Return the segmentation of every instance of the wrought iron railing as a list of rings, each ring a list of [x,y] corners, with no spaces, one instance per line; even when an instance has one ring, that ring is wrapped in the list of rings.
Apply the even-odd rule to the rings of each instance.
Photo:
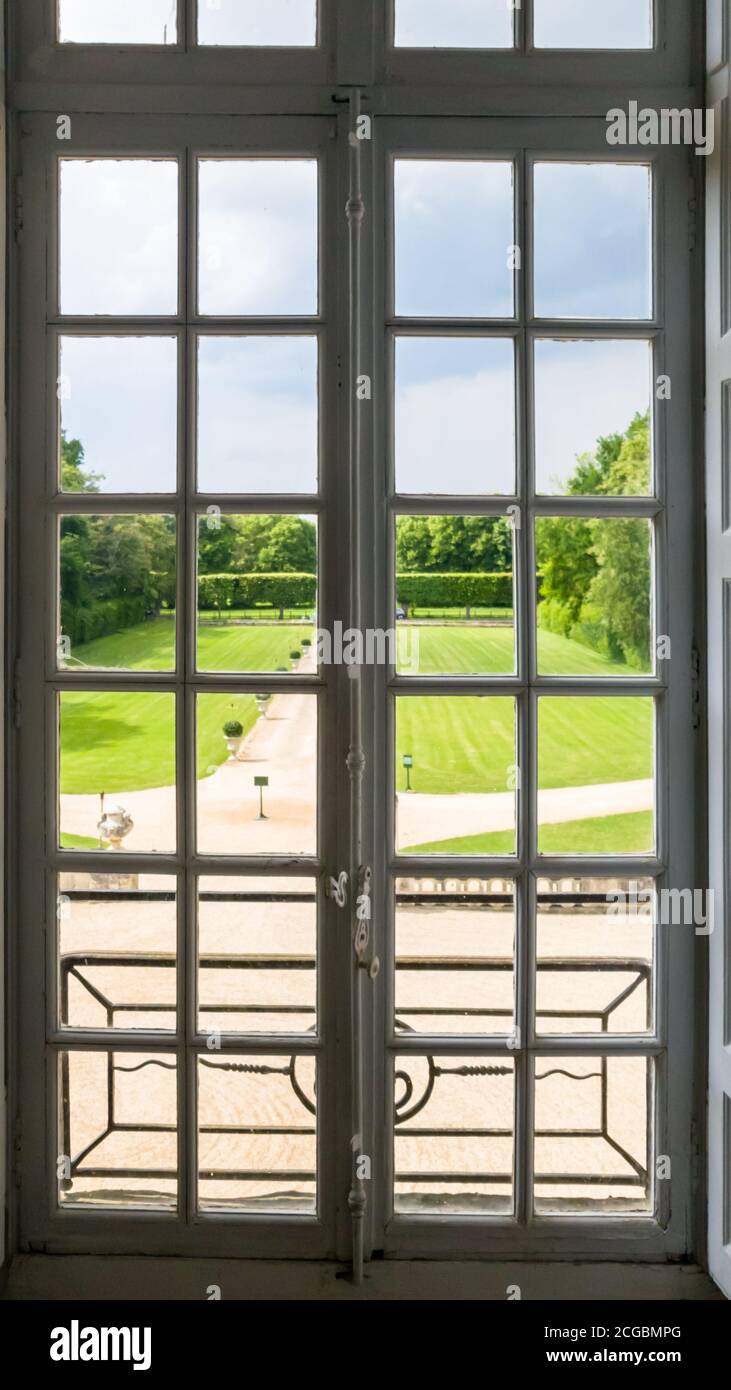
[[[60,1186],[67,1195],[78,1179],[176,1179],[176,1169],[146,1165],[118,1167],[94,1161],[103,1143],[114,1133],[176,1133],[176,1125],[121,1122],[116,1115],[116,1074],[152,1068],[175,1069],[175,1062],[151,1056],[137,1063],[114,1051],[113,1033],[125,1014],[176,1016],[174,1003],[127,998],[114,999],[87,974],[103,968],[138,970],[143,966],[174,972],[176,955],[164,952],[76,950],[61,955],[59,1002],[61,1028],[70,1028],[70,982],[75,981],[103,1011],[110,1034],[106,1071],[106,1122],[100,1133],[75,1154],[70,1154],[72,1128],[69,1056],[61,1054],[61,1138],[70,1168]],[[427,1077],[418,1089],[401,1058],[395,1073],[394,1125],[397,1135],[427,1141],[453,1138],[493,1140],[512,1137],[512,1129],[494,1126],[453,1128],[437,1125],[413,1126],[413,1120],[428,1108],[438,1086],[450,1077],[512,1077],[513,1065],[491,1060],[467,1064],[424,1052],[416,1059],[427,1067]],[[537,1084],[559,1074],[577,1083],[600,1080],[599,1126],[563,1129],[537,1128],[535,1139],[600,1139],[627,1165],[624,1173],[560,1172],[536,1173],[536,1185],[647,1188],[648,1168],[609,1132],[609,1059],[597,1056],[594,1070],[581,1074],[556,1065],[536,1076]],[[614,1012],[644,986],[647,1026],[651,1011],[651,966],[645,959],[569,958],[539,959],[538,974],[621,974],[621,986],[602,1007],[540,1008],[539,1019],[583,1021],[592,1036],[609,1033]],[[284,1064],[200,1055],[200,1066],[229,1073],[287,1076],[292,1092],[308,1118],[306,1123],[285,1125],[244,1123],[200,1125],[200,1134],[236,1136],[316,1136],[316,1106],[298,1079],[297,1068],[303,1054],[291,1054]],[[204,981],[208,972],[255,971],[316,972],[315,956],[243,954],[202,954],[199,959],[200,976]],[[316,1008],[311,1002],[217,1002],[200,999],[200,1016],[228,1015],[251,1022],[260,1015],[313,1017],[308,1031],[314,1031]],[[513,962],[503,957],[460,958],[421,956],[396,960],[397,977],[400,972],[449,972],[494,974],[513,972]],[[513,1019],[511,1006],[457,1007],[424,1004],[397,1007],[396,1031],[416,1036],[412,1021],[421,1017]],[[315,1169],[218,1168],[201,1170],[200,1178],[214,1182],[316,1183]],[[513,1172],[435,1171],[397,1171],[396,1184],[512,1185]],[[494,911],[513,911],[512,894],[414,894],[399,895],[399,907],[424,904],[485,906]],[[78,902],[173,901],[175,894],[159,891],[71,889],[65,896]],[[315,894],[230,892],[200,893],[201,901],[285,904],[315,902]],[[539,897],[539,911],[579,906],[589,911],[606,911],[606,895],[567,893]],[[241,1030],[242,1047],[255,1043],[255,1032]],[[83,1039],[84,1028],[74,1027],[75,1040]]]

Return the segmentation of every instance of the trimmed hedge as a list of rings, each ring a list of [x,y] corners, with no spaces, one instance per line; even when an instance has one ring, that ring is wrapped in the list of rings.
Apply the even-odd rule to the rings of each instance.
[[[414,617],[418,607],[463,608],[467,611],[473,607],[492,607],[513,609],[513,573],[464,572],[460,573],[402,573],[397,575],[397,601]]]
[[[289,573],[205,574],[199,576],[199,610],[222,612],[227,609],[252,608],[258,606],[267,606],[279,609],[281,616],[285,608],[315,607],[317,576],[308,573],[293,572]]]
[[[80,608],[70,603],[61,603],[62,634],[70,640],[72,648],[124,629],[145,621],[146,605],[144,597],[136,596],[96,603],[91,607]]]

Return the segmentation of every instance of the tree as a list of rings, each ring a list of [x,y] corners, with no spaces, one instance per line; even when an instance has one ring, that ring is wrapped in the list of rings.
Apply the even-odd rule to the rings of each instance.
[[[648,522],[635,519],[541,517],[536,524],[537,561],[541,577],[540,623],[544,627],[583,642],[614,658],[647,670],[650,656],[651,565]],[[648,413],[636,415],[623,436],[616,434],[599,439],[594,453],[581,456],[567,488],[569,495],[618,496],[647,494],[651,476],[650,420]]]
[[[62,431],[60,468],[61,474],[61,491],[66,492],[75,492],[96,493],[100,491],[98,484],[103,479],[103,475],[91,473],[84,469],[84,448],[79,440],[68,440]]]
[[[404,573],[504,572],[512,569],[512,529],[506,517],[443,515],[439,516],[411,516],[398,518],[396,533],[396,571]]]
[[[233,569],[239,533],[236,518],[223,515],[214,517],[202,517],[199,522],[198,543],[198,568],[200,574],[215,574],[228,572]]]
[[[305,518],[290,515],[267,519],[271,524],[262,538],[252,570],[262,572],[288,572],[315,573],[317,564],[316,526]]]

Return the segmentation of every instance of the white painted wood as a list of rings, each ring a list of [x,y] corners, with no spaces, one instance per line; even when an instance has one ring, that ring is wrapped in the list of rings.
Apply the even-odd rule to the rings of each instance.
[[[24,1030],[20,1056],[25,1102],[23,1242],[52,1251],[277,1257],[350,1256],[351,1233],[347,1201],[351,1165],[350,1048],[352,1033],[346,992],[353,952],[346,920],[328,904],[324,985],[332,1001],[322,1046],[328,1114],[321,1137],[323,1221],[193,1220],[194,1069],[181,1067],[180,1101],[185,1153],[182,1212],[172,1220],[53,1212],[42,1168],[52,1155],[55,1069],[47,1067],[48,1108],[43,1104],[44,1048],[52,1056],[61,1039],[39,1005],[44,956],[42,925],[55,894],[44,876],[43,804],[57,733],[43,696],[61,686],[47,659],[54,645],[53,595],[39,562],[60,505],[42,475],[53,402],[53,360],[44,342],[43,257],[49,250],[49,288],[54,280],[54,230],[45,235],[56,112],[72,109],[79,151],[128,153],[161,149],[190,161],[189,148],[268,150],[318,146],[332,171],[322,225],[336,265],[326,317],[316,327],[332,337],[326,371],[327,455],[323,494],[306,505],[326,520],[323,619],[347,616],[349,588],[360,590],[362,624],[390,628],[394,603],[388,584],[389,517],[400,501],[388,493],[386,392],[378,389],[362,429],[363,474],[356,489],[357,537],[363,559],[352,574],[342,537],[348,535],[348,404],[335,363],[348,360],[347,133],[344,84],[365,84],[364,109],[376,115],[374,150],[363,150],[363,354],[372,353],[374,381],[386,386],[384,325],[394,328],[387,297],[386,154],[404,141],[406,149],[514,151],[524,175],[524,150],[606,153],[603,117],[609,107],[634,99],[653,106],[695,104],[691,0],[657,0],[663,22],[656,50],[644,55],[530,53],[524,23],[516,53],[398,53],[387,46],[389,0],[322,0],[321,46],[308,54],[194,50],[194,0],[180,0],[182,43],[171,50],[62,51],[52,43],[52,0],[9,0],[16,41],[11,85],[29,212],[23,252],[21,444],[24,632],[27,720],[22,736],[24,895],[17,924],[23,944]],[[520,1058],[522,1101],[518,1119],[518,1221],[389,1222],[388,970],[373,990],[376,1022],[363,1018],[362,1113],[365,1151],[375,1155],[364,1228],[364,1248],[401,1257],[511,1256],[650,1260],[682,1257],[692,1248],[690,1152],[693,942],[677,939],[657,1035],[636,1050],[663,1059],[657,1116],[661,1141],[673,1155],[673,1219],[659,1206],[656,1221],[552,1221],[530,1225],[530,1057]],[[673,612],[675,661],[667,680],[633,683],[664,699],[658,859],[617,863],[617,873],[667,872],[669,886],[692,883],[693,764],[688,673],[693,579],[689,542],[691,378],[686,164],[678,151],[656,153],[663,191],[658,233],[657,317],[636,331],[655,337],[675,386],[666,443],[669,485],[663,472],[657,498],[607,504],[607,513],[657,516],[662,543],[659,610]],[[400,678],[364,670],[362,850],[374,870],[374,935],[382,952],[391,897],[385,826],[390,815],[389,695],[400,689]],[[337,871],[354,852],[349,840],[346,753],[353,737],[347,679],[335,670],[324,680],[287,681],[288,689],[316,689],[328,706],[320,791],[327,814],[319,855],[304,866],[323,874]],[[194,872],[226,873],[231,865],[201,860],[193,850],[193,690],[247,685],[190,673],[191,627],[174,677],[144,677],[145,686],[175,688],[181,712],[181,788],[190,792],[180,817],[178,853],[156,861],[159,870],[178,873],[188,895]],[[530,989],[531,948],[526,925],[534,886],[533,811],[523,798],[520,856],[495,866],[519,878],[522,991]],[[201,1042],[192,1023],[192,957],[181,925],[181,1019],[172,1044],[182,1062]],[[176,514],[218,500],[192,491],[190,456],[184,456]],[[526,696],[532,657],[523,625],[520,677],[492,685]],[[298,873],[303,864],[239,859],[236,869]],[[89,680],[96,689],[135,686],[139,679],[121,674]],[[548,505],[531,495],[528,454],[523,453],[520,483],[536,512]],[[300,509],[301,499],[256,498],[265,510]],[[73,505],[114,512],[119,500],[108,495]],[[184,339],[189,314],[155,325]],[[527,312],[514,327],[522,351],[534,325]],[[474,1040],[440,1041],[439,1052],[475,1051]],[[389,1285],[419,1290],[418,1276],[407,1284],[401,1259]],[[531,741],[529,701],[523,698],[521,748]],[[674,518],[672,567],[663,517],[668,504]],[[260,1052],[287,1051],[286,1038],[259,1040]],[[591,325],[591,335],[633,332],[625,325]],[[454,510],[454,499],[429,500],[421,510]],[[533,679],[532,696],[566,683]],[[577,1046],[563,1039],[541,1045],[544,1053]],[[185,204],[190,228],[195,225],[192,181]],[[495,510],[481,499],[461,499],[467,509]],[[284,1296],[297,1282],[277,1266]],[[574,498],[568,514],[598,507]],[[117,1046],[140,1048],[144,1038],[137,1034]],[[53,812],[47,822],[49,847],[56,842]],[[610,1044],[618,1055],[632,1048],[620,1039]],[[94,861],[79,853],[73,861],[82,870]],[[471,1285],[461,1265],[459,1296]],[[154,498],[125,504],[154,510]],[[521,993],[523,1019],[529,1017],[529,994]],[[221,331],[252,325],[226,319]],[[49,850],[47,866],[57,870],[60,856]],[[181,565],[181,594],[192,593]],[[103,1046],[106,1038],[94,1035],[84,1045]],[[59,329],[50,303],[51,337]],[[545,860],[542,872],[566,868]],[[435,861],[433,871],[461,866]],[[594,686],[571,681],[574,693]],[[481,687],[468,679],[453,688]]]
[[[708,56],[714,93],[722,93],[715,102],[717,145],[707,169],[706,317],[707,344],[706,422],[708,690],[709,885],[715,896],[715,930],[709,941],[710,971],[708,1126],[708,1254],[711,1273],[725,1293],[731,1298],[731,852],[729,845],[731,797],[731,516],[729,512],[729,486],[731,459],[731,317],[729,313],[729,287],[731,283],[731,176],[729,130],[729,0],[710,0]]]

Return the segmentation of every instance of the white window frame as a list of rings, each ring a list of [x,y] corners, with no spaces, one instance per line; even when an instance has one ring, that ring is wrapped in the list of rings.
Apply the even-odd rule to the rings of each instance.
[[[38,923],[46,919],[38,863],[39,815],[46,788],[37,730],[48,727],[36,678],[55,642],[49,584],[35,569],[43,495],[38,461],[47,457],[48,383],[43,410],[33,407],[50,360],[42,343],[38,278],[48,197],[48,160],[58,156],[54,117],[67,109],[75,113],[73,147],[60,152],[182,151],[185,145],[240,147],[239,129],[258,133],[258,153],[271,144],[272,118],[304,131],[307,116],[329,116],[337,126],[327,206],[338,237],[335,337],[337,355],[352,366],[353,344],[348,345],[346,228],[340,213],[348,191],[346,152],[350,120],[343,105],[351,85],[363,86],[364,108],[374,115],[375,142],[365,153],[364,197],[375,213],[365,224],[364,262],[376,268],[364,281],[362,351],[372,353],[375,397],[361,445],[366,466],[360,482],[364,625],[390,628],[393,609],[389,573],[388,421],[385,286],[388,157],[398,148],[445,152],[491,150],[544,150],[554,157],[607,152],[602,132],[606,110],[633,99],[649,105],[697,105],[698,12],[688,0],[656,0],[655,48],[639,53],[560,54],[530,48],[532,0],[519,11],[515,52],[417,52],[392,48],[390,0],[323,0],[316,50],[199,50],[192,44],[194,0],[179,0],[179,43],[171,48],[59,46],[53,39],[54,0],[9,0],[12,46],[10,95],[14,178],[20,178],[24,228],[13,262],[18,363],[11,382],[15,479],[23,580],[14,597],[22,618],[13,636],[23,679],[23,725],[11,768],[24,800],[12,849],[25,886],[13,906],[16,946],[21,951],[23,1037],[17,1069],[29,1084],[22,1090],[24,1203],[19,1229],[24,1248],[204,1253],[214,1248],[235,1255],[348,1255],[351,1240],[347,1198],[350,1164],[349,1070],[342,1045],[334,1048],[338,1097],[323,1154],[322,1181],[332,1189],[332,1210],[315,1237],[260,1220],[231,1218],[228,1231],[206,1223],[126,1217],[111,1229],[108,1216],[45,1218],[51,1185],[40,1177],[40,1154],[48,1148],[49,1115],[33,1098],[45,1022],[31,1006],[45,956]],[[673,1158],[673,1202],[660,1204],[655,1220],[566,1218],[529,1221],[527,1158],[518,1182],[518,1222],[493,1219],[442,1222],[390,1217],[387,1180],[372,1186],[365,1221],[365,1249],[393,1255],[515,1254],[670,1259],[702,1249],[702,1223],[694,1209],[692,1125],[700,1072],[691,1048],[698,953],[686,937],[672,953],[660,947],[655,1039],[636,1050],[672,1051],[657,1134]],[[660,535],[667,556],[664,509],[687,520],[694,512],[699,437],[693,391],[693,348],[698,339],[693,270],[686,244],[689,163],[681,151],[649,152],[661,178],[655,271],[666,287],[652,328],[667,333],[661,362],[674,384],[659,442]],[[400,681],[391,670],[365,672],[365,854],[373,867],[376,943],[387,965],[357,1043],[376,1060],[364,1095],[364,1126],[379,1173],[389,1174],[390,1101],[384,1060],[390,1051],[391,880],[407,863],[383,843],[384,812],[390,825],[392,749],[387,710]],[[692,741],[693,556],[688,542],[658,567],[657,611],[677,620],[661,725],[662,772],[657,869],[668,887],[697,883],[689,824],[696,774]],[[328,859],[316,867],[325,876],[347,863],[347,778],[331,749],[321,788],[329,797]],[[520,856],[502,867],[521,878],[519,975],[531,971],[533,945],[525,928],[536,866],[525,835],[530,813],[524,797]],[[324,544],[323,615],[341,616],[350,580],[346,555]],[[528,747],[529,700],[552,679],[533,680],[526,645],[517,679],[505,682],[522,700],[522,747]],[[334,981],[346,979],[350,954],[343,923],[324,901]],[[347,402],[342,391],[331,396],[328,448],[348,457]],[[338,711],[337,756],[348,746],[347,683],[334,673],[327,680]],[[349,504],[344,491],[331,492],[330,536],[346,534]],[[348,1043],[349,1009],[340,1003],[330,1019],[331,1040]],[[521,455],[522,500],[541,510],[529,487],[524,439]],[[423,511],[460,509],[466,500],[430,501]],[[517,332],[523,365],[521,391],[527,392],[523,327]],[[529,1118],[526,1088],[518,1122],[524,1131]],[[183,760],[193,757],[189,738],[178,743]],[[526,234],[528,207],[521,198],[517,209]],[[156,509],[161,500],[145,498],[138,510]],[[174,865],[187,878],[196,862]],[[237,127],[226,112],[252,118]],[[668,799],[668,778],[683,796]],[[438,1051],[461,1050],[440,1038]],[[288,510],[279,498],[270,509]]]

